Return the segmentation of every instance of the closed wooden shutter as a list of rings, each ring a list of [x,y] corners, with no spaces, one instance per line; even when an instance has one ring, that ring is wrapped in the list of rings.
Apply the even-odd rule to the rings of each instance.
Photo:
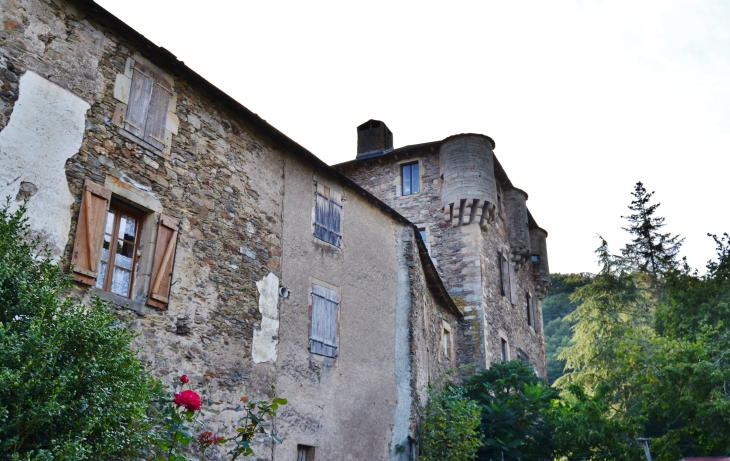
[[[316,285],[312,285],[312,304],[310,338],[310,352],[329,357],[337,357],[337,340],[338,318],[339,294],[332,290]]]
[[[111,196],[110,191],[86,179],[84,187],[72,256],[72,263],[74,267],[74,280],[89,285],[94,285],[97,277],[104,227]]]
[[[317,182],[315,195],[316,199],[315,210],[315,237],[338,247],[341,246],[341,228],[342,198],[340,193],[329,188]]]
[[[134,61],[132,68],[133,72],[127,109],[124,122],[124,128],[132,134],[144,140],[145,135],[145,127],[155,79],[150,71],[139,63]]]
[[[169,102],[172,93],[172,89],[168,83],[156,75],[154,75],[150,100],[146,118],[144,140],[153,146],[161,150],[165,149],[164,143],[166,120]]]
[[[179,232],[179,222],[165,215],[160,215],[156,244],[155,248],[153,269],[147,304],[160,309],[165,309],[169,302],[169,298],[176,246]]]
[[[507,297],[510,292],[509,271],[509,263],[507,259],[503,253],[499,251],[499,259],[500,275],[501,295]]]
[[[510,300],[513,305],[517,305],[517,287],[515,269],[515,263],[509,261],[509,278]]]

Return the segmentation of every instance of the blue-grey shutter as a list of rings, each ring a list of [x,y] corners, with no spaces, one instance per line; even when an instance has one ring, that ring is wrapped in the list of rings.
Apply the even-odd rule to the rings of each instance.
[[[317,184],[315,194],[316,199],[315,210],[315,237],[338,247],[341,245],[341,221],[342,205],[341,194],[321,184]]]
[[[331,239],[330,243],[338,247],[341,245],[341,220],[342,204],[341,195],[338,191],[331,190],[330,192],[331,228],[330,226],[331,234]]]
[[[310,340],[310,352],[329,357],[337,357],[337,322],[339,302],[339,293],[317,285],[312,285],[312,306]]]

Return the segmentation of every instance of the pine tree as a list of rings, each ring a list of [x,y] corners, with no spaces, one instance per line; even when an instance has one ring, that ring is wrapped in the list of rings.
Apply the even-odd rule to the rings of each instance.
[[[677,257],[684,239],[679,236],[659,232],[665,225],[665,217],[655,216],[660,203],[650,204],[654,191],[648,193],[641,182],[637,182],[632,193],[634,197],[629,208],[633,213],[627,216],[621,216],[629,221],[629,226],[622,229],[627,231],[633,236],[633,240],[622,249],[622,254],[626,261],[630,263],[635,270],[648,274],[655,281],[659,279],[662,272],[677,266]]]

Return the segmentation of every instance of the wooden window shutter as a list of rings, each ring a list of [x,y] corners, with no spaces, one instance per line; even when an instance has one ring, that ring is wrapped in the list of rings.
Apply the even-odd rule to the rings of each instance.
[[[169,102],[172,93],[172,89],[168,83],[157,75],[153,75],[153,80],[150,100],[146,120],[143,140],[160,150],[164,149],[165,128]]]
[[[153,269],[147,304],[160,309],[165,309],[169,302],[170,289],[176,248],[179,232],[179,222],[165,215],[161,214],[160,216],[155,249]]]
[[[504,254],[500,251],[498,256],[499,260],[501,291],[501,296],[508,296],[510,291],[509,270],[509,263]]]
[[[332,244],[338,247],[341,247],[341,222],[342,202],[340,193],[330,189],[330,212],[331,222],[330,227]]]
[[[89,285],[94,285],[98,274],[98,268],[105,224],[111,196],[110,191],[86,179],[84,186],[79,215],[76,234],[72,256],[72,263],[74,267],[74,280]]]
[[[329,357],[337,357],[337,341],[338,319],[339,293],[317,285],[312,285],[312,304],[310,338],[310,352]]]
[[[515,265],[513,262],[509,262],[509,276],[510,300],[513,305],[517,305],[517,287],[515,269]]]
[[[317,182],[315,196],[316,196],[315,213],[315,237],[338,247],[341,246],[341,228],[342,198],[340,193],[329,188]]]
[[[155,79],[152,73],[138,62],[133,62],[132,69],[133,72],[127,109],[124,121],[124,129],[141,139],[145,138],[145,127]]]

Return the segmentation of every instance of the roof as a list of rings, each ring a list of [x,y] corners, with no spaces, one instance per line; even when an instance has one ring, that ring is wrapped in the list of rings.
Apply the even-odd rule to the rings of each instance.
[[[168,50],[158,46],[121,20],[92,0],[66,0],[77,5],[83,9],[95,15],[94,20],[139,46],[140,50],[153,59],[158,66],[163,66],[182,75],[191,83],[196,85],[212,98],[222,104],[265,136],[292,153],[298,155],[332,177],[336,179],[398,222],[413,228],[419,247],[419,251],[429,287],[440,301],[460,318],[464,317],[449,295],[428,254],[420,251],[422,246],[425,252],[425,245],[416,226],[376,197],[274,127],[230,96],[205,79],[187,66]]]

